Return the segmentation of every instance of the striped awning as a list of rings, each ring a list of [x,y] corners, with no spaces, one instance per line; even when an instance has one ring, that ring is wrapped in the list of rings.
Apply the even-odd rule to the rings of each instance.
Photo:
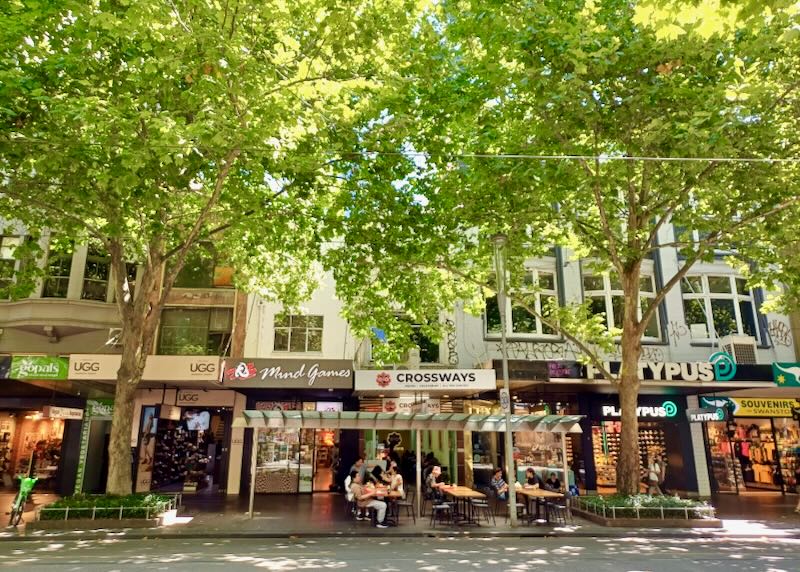
[[[503,432],[506,430],[506,418],[504,414],[430,413],[386,413],[345,411],[341,412],[244,410],[233,422],[233,428],[346,429],[384,429],[407,430]],[[582,433],[579,423],[583,416],[577,415],[511,415],[511,430],[515,432],[531,431],[536,432],[567,433]]]

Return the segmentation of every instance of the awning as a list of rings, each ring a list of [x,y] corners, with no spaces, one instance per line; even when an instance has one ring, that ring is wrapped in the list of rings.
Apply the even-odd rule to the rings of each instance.
[[[506,419],[504,414],[426,413],[382,413],[345,411],[341,412],[244,410],[233,422],[233,428],[356,429],[372,429],[454,431],[504,432],[506,428]],[[525,431],[559,433],[582,433],[579,423],[583,416],[577,415],[511,415],[511,429],[515,432]]]

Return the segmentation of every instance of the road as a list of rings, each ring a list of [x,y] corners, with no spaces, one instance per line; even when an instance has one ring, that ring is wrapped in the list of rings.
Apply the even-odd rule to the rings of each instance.
[[[158,570],[198,572],[204,570],[327,570],[433,571],[491,570],[496,571],[553,570],[560,571],[620,572],[725,571],[795,572],[800,570],[800,539],[703,540],[614,538],[596,539],[374,539],[348,539],[289,540],[257,539],[172,540],[160,539],[138,540],[0,542],[0,569],[18,569],[28,572]]]

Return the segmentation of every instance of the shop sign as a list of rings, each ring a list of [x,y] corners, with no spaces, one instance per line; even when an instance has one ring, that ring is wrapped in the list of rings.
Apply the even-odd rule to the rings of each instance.
[[[794,408],[800,407],[800,402],[793,398],[777,398],[721,397],[716,396],[712,397],[700,397],[700,403],[702,407],[712,407],[731,408],[734,416],[741,417],[792,417]]]
[[[642,418],[672,418],[676,416],[678,411],[678,406],[672,401],[668,400],[657,406],[641,406],[637,407],[637,417]],[[621,410],[618,406],[612,405],[603,405],[601,411],[603,418],[617,418],[621,417]]]
[[[214,356],[173,356],[151,355],[147,359],[142,379],[148,381],[218,381],[219,375],[219,358]],[[117,354],[72,354],[69,359],[69,378],[77,380],[115,380],[121,363],[121,356]]]
[[[177,391],[176,400],[176,405],[180,407],[207,406],[233,407],[235,400],[235,392],[231,390],[213,390],[209,391],[199,390],[182,390]]]
[[[66,380],[68,369],[68,359],[63,357],[43,356],[13,356],[11,362],[8,378],[23,380]]]
[[[0,379],[8,379],[10,371],[11,365],[11,361],[12,361],[10,356],[0,356]]]
[[[441,400],[432,398],[426,399],[417,399],[413,397],[397,397],[393,398],[386,398],[382,399],[382,411],[385,413],[398,413],[409,414],[417,412],[423,413],[436,414],[441,413]]]
[[[93,400],[87,400],[85,417],[95,419],[105,418],[110,420],[113,416],[113,399],[95,399]]]
[[[711,356],[712,361],[706,362],[639,362],[639,380],[698,382],[727,381],[732,380],[736,374],[737,366],[730,356],[722,352],[718,352]],[[599,369],[592,364],[586,364],[586,379],[599,379],[603,377]],[[620,362],[605,362],[605,368],[615,374],[620,372]]]
[[[225,360],[222,365],[222,384],[230,387],[245,388],[299,388],[352,389],[353,364],[351,360],[302,360],[280,359],[245,359],[243,360]]]
[[[773,363],[773,374],[776,385],[787,387],[800,387],[800,363]]]
[[[702,408],[692,408],[686,409],[686,414],[690,423],[696,423],[716,421],[727,421],[727,407],[704,407]]]
[[[75,408],[62,407],[56,406],[44,406],[42,412],[44,418],[71,420],[82,420],[84,415],[84,410]]]
[[[433,391],[438,390],[447,391],[456,389],[478,391],[496,390],[496,373],[494,369],[465,370],[449,370],[432,369],[428,370],[360,370],[355,372],[355,391],[375,391],[396,390],[419,391]]]

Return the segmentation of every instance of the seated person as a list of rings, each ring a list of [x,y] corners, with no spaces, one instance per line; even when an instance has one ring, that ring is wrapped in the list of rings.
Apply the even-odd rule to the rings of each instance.
[[[363,486],[361,475],[356,472],[351,485],[351,490],[358,507],[361,509],[373,508],[376,512],[376,526],[379,528],[385,528],[389,527],[384,522],[388,505],[385,502],[375,499],[375,489],[368,490]],[[357,520],[362,520],[365,518],[359,515]]]
[[[509,487],[505,480],[503,478],[502,473],[503,473],[502,469],[498,467],[495,470],[490,484],[496,493],[498,499],[503,500],[507,500]]]
[[[531,466],[526,471],[526,481],[523,488],[545,488],[545,484],[543,480],[539,476]]]
[[[356,474],[358,474],[358,471],[353,471],[345,478],[344,485],[344,489],[347,501],[352,503],[354,500],[353,494],[350,488]]]
[[[377,485],[388,484],[389,481],[387,475],[383,470],[383,469],[379,464],[373,467],[371,474],[371,480],[377,484]]]
[[[560,492],[561,488],[561,484],[555,472],[551,472],[548,478],[545,482],[544,489],[555,492]]]
[[[427,495],[431,498],[438,501],[442,499],[442,494],[441,489],[447,486],[444,482],[437,482],[441,474],[441,467],[438,465],[434,465],[431,471],[425,481],[425,490]]]
[[[403,498],[405,498],[405,493],[403,485],[403,478],[398,469],[397,462],[392,462],[386,474],[389,478],[389,483],[388,488],[390,492],[400,492]]]

